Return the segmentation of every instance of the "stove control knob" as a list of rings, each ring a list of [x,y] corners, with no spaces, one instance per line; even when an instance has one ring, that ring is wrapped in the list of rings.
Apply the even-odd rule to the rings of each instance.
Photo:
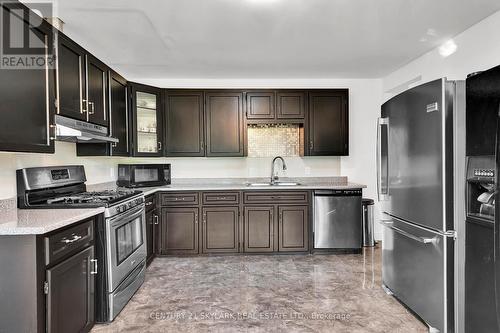
[[[121,211],[121,206],[117,206],[116,209],[117,213],[120,213]]]

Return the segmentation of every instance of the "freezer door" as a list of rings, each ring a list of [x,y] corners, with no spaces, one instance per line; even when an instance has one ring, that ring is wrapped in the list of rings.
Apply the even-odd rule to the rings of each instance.
[[[407,221],[437,230],[446,231],[447,229],[444,219],[444,160],[445,138],[444,119],[446,106],[444,102],[445,80],[439,79],[413,88],[391,99],[382,106],[382,118],[387,124],[387,134],[381,133],[381,145],[387,142],[386,157],[384,147],[381,148],[382,161],[386,161],[387,165],[382,167],[380,182],[386,182],[387,201],[384,205],[384,211]],[[387,180],[382,178],[387,173]]]
[[[383,246],[382,257],[383,262],[382,275],[383,283],[396,297],[424,320],[430,326],[436,328],[441,332],[447,332],[453,329],[453,239],[392,218],[384,214],[382,223],[384,226],[382,248]]]

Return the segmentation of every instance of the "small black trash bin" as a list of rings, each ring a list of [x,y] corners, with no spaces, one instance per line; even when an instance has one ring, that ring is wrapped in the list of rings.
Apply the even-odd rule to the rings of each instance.
[[[375,245],[374,236],[374,200],[365,198],[362,199],[363,219],[362,221],[363,225],[363,247],[372,247]]]

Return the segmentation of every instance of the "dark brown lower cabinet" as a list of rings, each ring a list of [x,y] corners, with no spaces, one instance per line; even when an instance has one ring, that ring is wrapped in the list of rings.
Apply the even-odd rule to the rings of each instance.
[[[198,224],[198,219],[199,211],[197,207],[170,207],[161,209],[161,221],[160,228],[161,232],[159,254],[196,254],[199,252],[198,239],[199,235]]]
[[[273,244],[274,230],[274,206],[249,206],[244,208],[244,252],[273,252],[274,250]]]
[[[238,252],[239,245],[238,238],[239,207],[203,207],[202,244],[202,253]]]
[[[308,251],[308,206],[278,206],[279,217],[278,230],[279,239],[278,244],[278,248],[280,252],[293,251]]]
[[[156,210],[151,210],[146,212],[146,232],[147,264],[151,262],[154,257],[156,252],[157,236],[157,228],[159,224],[159,217]]]
[[[94,259],[94,246],[91,246],[47,270],[46,272],[48,287],[46,302],[47,331],[52,333],[81,332],[89,332],[94,323],[94,275],[91,274],[93,268],[92,259]]]

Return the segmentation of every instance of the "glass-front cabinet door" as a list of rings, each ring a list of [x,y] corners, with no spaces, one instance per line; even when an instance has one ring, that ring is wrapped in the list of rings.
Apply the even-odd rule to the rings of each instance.
[[[161,117],[161,89],[139,84],[131,84],[132,96],[132,102],[134,113],[134,121],[133,125],[134,133],[134,156],[163,156],[162,130],[161,126],[162,122]]]

